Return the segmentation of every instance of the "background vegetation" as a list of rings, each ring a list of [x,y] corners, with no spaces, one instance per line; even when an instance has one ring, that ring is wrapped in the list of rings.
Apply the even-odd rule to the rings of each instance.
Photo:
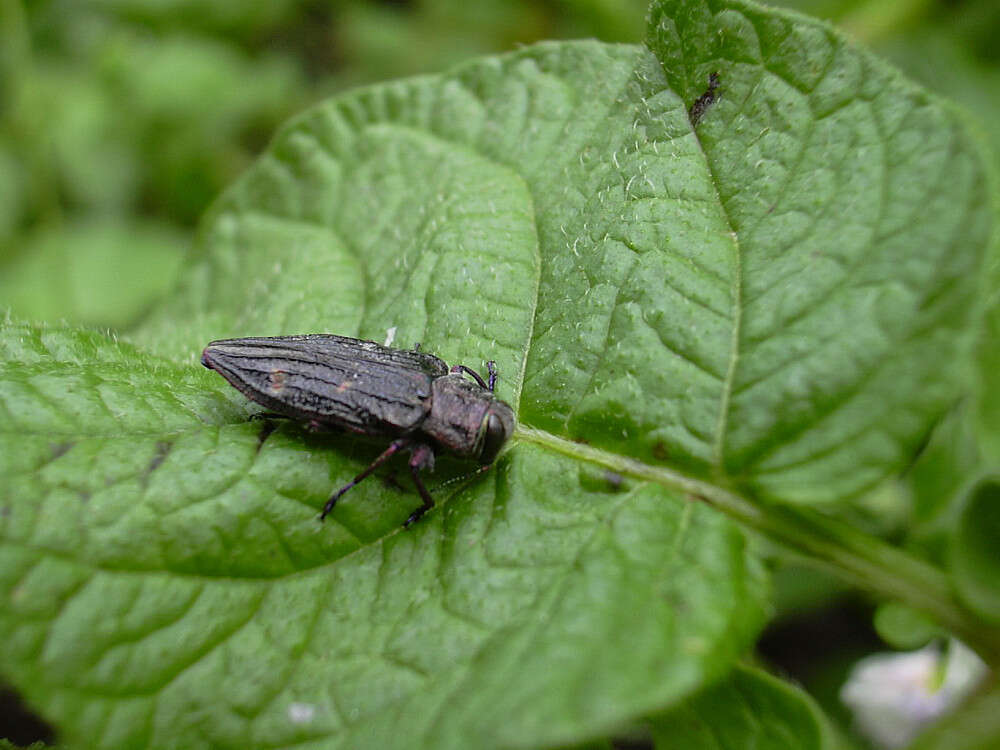
[[[636,42],[643,37],[646,2],[599,0],[455,0],[300,2],[281,0],[250,9],[240,2],[105,0],[89,3],[3,0],[0,57],[5,84],[0,116],[0,299],[16,313],[35,319],[64,319],[115,327],[127,326],[172,284],[199,217],[214,197],[248,166],[282,121],[315,101],[352,86],[442,69],[473,56],[509,50],[543,39],[595,38],[611,42]],[[831,21],[896,64],[917,81],[969,108],[994,145],[1000,147],[1000,53],[995,42],[1000,10],[992,0],[937,2],[930,0],[803,0],[781,4]],[[110,264],[117,269],[113,279],[105,270]]]
[[[645,37],[646,2],[605,0],[350,2],[226,2],[126,0],[23,2],[0,0],[0,197],[0,303],[16,318],[132,330],[168,295],[192,256],[198,222],[212,201],[254,162],[281,124],[310,105],[357,85],[440,71],[477,56],[507,51],[539,40],[591,37],[610,42],[639,42]],[[975,553],[957,563],[966,566],[966,596],[984,612],[996,612],[989,560],[995,540],[994,486],[989,479],[967,492],[970,480],[991,465],[1000,443],[990,443],[1000,408],[988,395],[982,402],[963,401],[948,414],[906,474],[838,509],[838,518],[938,564],[949,557],[957,515],[970,516],[961,544]],[[804,734],[831,719],[839,742],[864,747],[837,693],[849,669],[861,656],[890,646],[917,647],[938,631],[909,608],[882,606],[840,582],[768,551],[776,570],[768,620],[757,654],[760,662],[802,682],[828,718],[816,721],[811,702],[798,702]],[[784,5],[831,21],[928,88],[967,107],[995,155],[1000,147],[1000,6],[991,0],[956,2],[805,0]],[[721,687],[684,706],[685,716],[662,715],[642,737],[672,741],[699,716],[714,716],[751,682],[753,695],[768,678],[747,667]],[[22,714],[0,733],[19,740],[51,736]],[[980,356],[987,370],[993,355],[988,318]],[[930,739],[927,747],[948,747],[949,739]],[[999,734],[987,734],[978,747],[986,748]]]

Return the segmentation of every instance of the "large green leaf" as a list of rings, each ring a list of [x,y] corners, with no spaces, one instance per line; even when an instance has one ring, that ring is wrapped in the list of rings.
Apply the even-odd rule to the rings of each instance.
[[[651,34],[671,87],[689,100],[703,89],[709,72],[723,69],[723,93],[715,112],[701,123],[697,134],[738,251],[733,277],[732,356],[722,360],[727,366],[719,422],[713,434],[727,472],[746,475],[758,489],[788,499],[835,499],[872,483],[911,452],[929,421],[951,397],[963,336],[993,218],[982,157],[955,116],[876,61],[858,53],[825,25],[798,23],[745,3],[693,2],[682,12],[653,13]]]
[[[171,226],[148,222],[137,222],[125,225],[112,220],[88,223],[76,223],[51,231],[40,232],[25,243],[13,261],[5,264],[0,279],[0,297],[18,316],[50,320],[64,318],[91,325],[124,326],[132,322],[167,292],[176,278],[184,257],[186,237]]]
[[[997,543],[1000,538],[1000,478],[994,473],[980,478],[967,492],[963,500],[960,516],[955,526],[951,540],[951,566],[956,588],[970,607],[984,618],[994,623],[1000,623],[1000,550]]]
[[[648,48],[583,43],[538,45],[509,56],[474,61],[448,74],[375,86],[324,102],[290,123],[254,167],[218,202],[202,225],[202,261],[187,271],[182,287],[126,345],[89,332],[8,323],[2,337],[0,451],[4,481],[0,520],[1,668],[29,701],[79,743],[90,746],[526,747],[585,740],[678,702],[727,670],[761,625],[765,586],[739,530],[700,501],[712,487],[789,502],[834,502],[861,491],[903,464],[958,388],[975,276],[989,232],[988,189],[976,147],[951,111],[821,25],[743,3],[654,4]],[[526,426],[492,472],[438,493],[439,508],[405,534],[397,527],[417,504],[414,494],[370,480],[348,494],[322,528],[314,517],[329,493],[370,461],[380,448],[246,421],[252,407],[195,359],[209,338],[325,331],[422,346],[455,364],[497,360],[501,392]],[[693,128],[687,112],[716,71],[721,95]],[[620,461],[632,480],[593,467]],[[897,573],[883,558],[879,586]],[[846,541],[839,531],[823,542],[829,550]]]
[[[262,438],[262,427],[246,421],[242,399],[211,373],[152,357],[94,335],[8,324],[3,336],[4,362],[0,393],[4,407],[2,591],[9,604],[0,620],[5,672],[79,743],[91,747],[283,745],[315,738],[343,747],[450,747],[528,744],[585,736],[675,699],[723,669],[746,644],[759,620],[760,578],[748,564],[741,534],[719,515],[654,485],[621,485],[532,446],[519,446],[486,479],[454,497],[409,533],[398,528],[415,501],[370,482],[324,528],[314,514],[332,484],[354,471],[355,462],[292,429]]]
[[[704,691],[677,708],[652,718],[649,723],[657,750],[744,750],[749,747],[758,750],[831,750],[838,745],[821,711],[803,691],[759,670],[738,666],[727,680]]]

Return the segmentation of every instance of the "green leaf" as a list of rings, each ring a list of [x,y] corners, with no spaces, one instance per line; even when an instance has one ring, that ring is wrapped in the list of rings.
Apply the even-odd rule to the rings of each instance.
[[[917,460],[906,472],[906,481],[911,497],[910,507],[911,519],[908,544],[919,547],[923,556],[940,563],[946,561],[948,543],[958,515],[962,494],[971,478],[982,471],[982,443],[976,431],[977,407],[975,401],[969,398],[957,405],[936,425],[928,443],[922,450]]]
[[[40,232],[29,239],[13,262],[6,265],[0,278],[0,298],[20,317],[42,319],[66,319],[83,324],[125,327],[162,297],[176,279],[189,244],[188,238],[181,232],[168,226],[149,222],[124,223],[110,220],[83,224],[75,223],[63,228]]]
[[[352,461],[346,439],[333,451],[329,441],[284,428],[264,439],[260,424],[247,422],[243,398],[210,372],[150,356],[93,334],[8,324],[3,334],[1,386],[0,474],[6,478],[0,514],[0,593],[8,604],[0,615],[3,669],[22,692],[77,743],[95,747],[293,743],[322,738],[333,747],[478,747],[579,740],[678,699],[725,670],[760,624],[761,577],[738,531],[720,515],[651,484],[607,484],[586,490],[587,471],[533,446],[519,446],[485,478],[442,502],[443,507],[408,533],[398,527],[416,501],[369,481],[338,506],[335,522],[319,526],[314,517],[331,487],[344,481],[371,456]]]
[[[987,475],[978,480],[967,492],[960,517],[953,533],[951,548],[951,570],[956,587],[966,603],[981,616],[995,622],[1000,622],[1000,546],[996,543],[1000,536],[1000,478],[996,475]]]
[[[978,379],[976,397],[971,406],[973,427],[969,429],[974,432],[981,459],[987,468],[1000,466],[1000,236],[994,243],[987,261],[987,272],[984,276],[984,286],[986,301],[986,310],[977,348]]]
[[[991,227],[986,172],[959,116],[823,26],[746,3],[654,4],[648,47],[577,43],[543,44],[432,76],[366,88],[322,103],[282,128],[267,152],[211,210],[200,231],[200,260],[185,271],[182,286],[126,344],[87,332],[7,324],[0,375],[2,502],[0,517],[0,668],[34,705],[79,744],[94,747],[148,746],[527,747],[586,741],[680,702],[725,674],[762,625],[766,585],[740,531],[708,504],[741,503],[739,515],[865,579],[883,592],[901,590],[947,620],[940,576],[848,528],[754,499],[832,503],[864,490],[903,465],[959,386],[977,272]],[[452,363],[498,362],[500,395],[516,407],[522,428],[493,471],[438,493],[438,508],[405,534],[398,527],[417,504],[413,494],[369,480],[345,496],[323,528],[314,519],[327,496],[373,459],[380,447],[246,421],[253,407],[195,359],[211,338],[327,331],[426,348]],[[687,112],[714,71],[721,77],[719,96],[693,129]],[[445,479],[467,468],[441,461]]]
[[[854,48],[826,25],[741,2],[662,3],[651,12],[650,35],[670,87],[690,103],[704,91],[710,72],[721,71],[720,98],[696,129],[723,222],[717,231],[732,231],[728,254],[710,265],[722,288],[731,288],[730,304],[717,312],[729,348],[707,336],[706,315],[699,316],[698,340],[682,348],[675,342],[694,325],[670,314],[672,348],[705,365],[704,396],[685,388],[683,404],[705,404],[684,421],[697,452],[730,473],[745,478],[757,492],[800,501],[836,500],[871,485],[911,455],[931,421],[953,397],[967,359],[969,309],[991,228],[990,186],[980,150],[958,117],[886,66]],[[710,257],[707,248],[696,256],[701,264]]]
[[[906,461],[931,423],[957,391],[971,296],[990,227],[989,194],[978,152],[959,119],[883,65],[853,49],[821,25],[736,4],[714,26],[707,5],[658,6],[652,17],[652,56],[636,48],[546,44],[501,60],[470,64],[453,74],[363,90],[314,109],[285,129],[265,159],[212,212],[209,245],[220,247],[209,264],[230,263],[171,309],[171,321],[210,298],[209,287],[226,296],[272,285],[298,247],[260,252],[240,238],[242,280],[233,279],[234,236],[259,219],[329,235],[324,241],[367,261],[364,316],[352,330],[381,341],[393,327],[407,344],[422,336],[447,357],[494,357],[506,373],[525,371],[520,417],[529,424],[655,463],[665,461],[705,475],[727,474],[784,500],[835,500],[860,491]],[[325,328],[343,310],[316,279],[310,309],[291,321],[274,312],[258,332],[276,333]],[[684,110],[705,89],[708,73],[726,65],[721,98],[693,136]],[[760,60],[772,36],[781,42],[765,70]],[[482,233],[461,232],[484,216]],[[537,295],[530,282],[541,253]],[[442,333],[432,314],[447,310]],[[410,308],[393,305],[402,288]]]
[[[805,692],[758,669],[738,667],[726,680],[705,690],[679,707],[649,720],[656,750],[743,750],[748,747],[757,750],[831,750],[838,745],[821,710]]]
[[[220,190],[246,167],[263,143],[244,143],[258,132],[267,133],[303,103],[301,74],[289,60],[270,54],[248,55],[231,42],[181,34],[152,39],[147,34],[122,31],[108,37],[99,50],[103,84],[115,98],[129,102],[130,115],[125,124],[144,170],[143,177],[149,199],[175,215],[194,221]]]
[[[939,628],[923,614],[896,602],[889,602],[877,608],[874,619],[874,625],[881,638],[894,648],[901,650],[917,649],[925,645],[933,638],[941,634]]]
[[[217,0],[210,2],[203,0],[96,0],[91,6],[136,23],[141,27],[154,27],[161,31],[179,27],[189,30],[194,29],[250,37],[265,34],[289,20],[294,6],[293,0],[278,0],[264,4],[251,6],[230,0]]]
[[[986,462],[993,465],[1000,463],[1000,384],[1000,325],[1000,248],[998,248],[989,279],[993,293],[991,297],[992,303],[986,315],[984,328],[979,348],[979,374],[980,378],[978,398],[975,403],[976,411],[975,415],[979,447]]]
[[[995,690],[973,698],[965,707],[942,720],[939,724],[928,731],[911,746],[909,750],[992,750],[1000,744],[1000,691]]]
[[[12,149],[5,143],[0,143],[0,195],[4,195],[4,200],[0,202],[0,247],[6,248],[10,237],[13,233],[22,219],[25,207],[27,182],[23,166],[15,156]]]
[[[86,75],[79,65],[59,60],[46,60],[36,65],[23,64],[10,79],[9,103],[3,135],[13,136],[9,142],[21,161],[26,184],[26,202],[39,204],[25,206],[26,220],[40,212],[46,219],[60,196],[73,205],[85,207],[101,215],[117,212],[136,199],[138,165],[130,151],[118,101],[92,76]]]

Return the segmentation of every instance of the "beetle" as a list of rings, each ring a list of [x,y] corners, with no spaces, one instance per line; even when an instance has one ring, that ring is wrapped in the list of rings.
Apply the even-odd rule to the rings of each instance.
[[[494,395],[497,374],[494,361],[487,362],[488,380],[464,364],[450,367],[438,357],[419,351],[419,345],[412,350],[393,349],[371,341],[329,334],[308,335],[223,339],[210,342],[202,352],[201,363],[221,375],[246,396],[279,416],[305,422],[309,430],[341,429],[361,435],[394,438],[387,448],[365,469],[329,497],[318,519],[324,520],[342,496],[400,450],[410,450],[409,469],[423,502],[406,520],[403,527],[409,527],[435,505],[420,477],[421,470],[433,470],[436,451],[441,450],[489,467],[515,428],[514,409]]]

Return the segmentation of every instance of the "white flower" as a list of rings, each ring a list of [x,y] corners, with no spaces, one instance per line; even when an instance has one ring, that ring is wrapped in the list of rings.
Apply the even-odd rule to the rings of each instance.
[[[986,665],[969,649],[953,639],[944,655],[935,644],[913,652],[875,654],[860,661],[854,666],[840,693],[841,700],[851,709],[858,731],[872,741],[877,747],[889,750],[909,744],[923,728],[945,714],[974,689],[987,671]]]

